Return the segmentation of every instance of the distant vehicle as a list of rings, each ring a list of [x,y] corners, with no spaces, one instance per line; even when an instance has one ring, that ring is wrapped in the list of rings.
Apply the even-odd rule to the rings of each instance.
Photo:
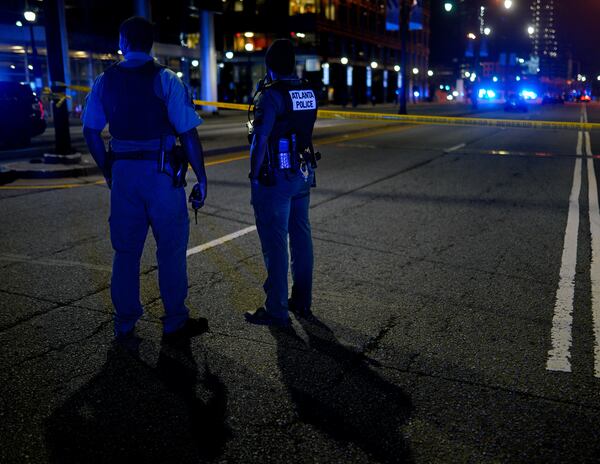
[[[507,97],[505,102],[504,109],[505,112],[528,112],[528,108],[527,104],[525,100],[522,96],[516,95],[511,95]]]
[[[585,94],[581,94],[583,95],[578,96],[577,101],[581,102],[586,103],[591,101],[591,99],[590,95]]]
[[[25,146],[29,145],[31,138],[44,132],[47,126],[43,106],[41,102],[31,89],[30,85],[13,82],[4,82],[0,81],[0,144],[12,146]]]
[[[542,104],[544,105],[551,104],[564,104],[564,101],[565,102],[563,97],[559,95],[545,95],[542,100]]]

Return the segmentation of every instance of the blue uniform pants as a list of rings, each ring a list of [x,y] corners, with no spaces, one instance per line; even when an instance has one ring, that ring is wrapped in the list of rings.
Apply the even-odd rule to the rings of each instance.
[[[114,255],[111,292],[115,313],[115,333],[123,333],[132,330],[143,312],[140,297],[140,261],[149,227],[151,227],[157,246],[158,278],[165,314],[162,318],[165,334],[181,327],[189,317],[189,311],[185,305],[188,287],[186,263],[186,256],[189,234],[189,221],[184,188],[173,188],[172,180],[168,175],[158,173],[156,161],[118,160],[113,164],[112,175],[110,229]]]
[[[312,297],[313,249],[309,216],[310,188],[314,174],[310,174],[306,180],[300,172],[292,174],[279,171],[276,175],[276,186],[252,185],[252,203],[254,210],[258,234],[260,239],[264,260],[267,271],[267,277],[264,287],[266,295],[265,309],[274,317],[288,317],[288,236],[291,255],[292,287],[292,301],[295,306],[304,309],[310,309]]]

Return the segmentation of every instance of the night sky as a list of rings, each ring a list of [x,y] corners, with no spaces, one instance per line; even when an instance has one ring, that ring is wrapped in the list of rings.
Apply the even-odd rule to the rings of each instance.
[[[559,38],[559,48],[565,57],[567,52],[571,51],[574,60],[582,63],[582,73],[592,76],[600,75],[600,0],[555,0],[557,7],[557,15],[556,26]],[[490,7],[488,20],[495,30],[490,40],[491,50],[505,47],[520,53],[530,49],[529,42],[523,32],[530,19],[530,13],[528,9],[529,0],[514,0],[515,5],[512,17],[502,10],[500,0],[494,2],[486,1],[468,0],[472,6],[476,7],[483,2],[484,4],[497,3],[499,8]],[[434,66],[439,65],[451,66],[453,58],[460,58],[464,50],[464,36],[467,31],[461,31],[451,23],[450,18],[457,18],[456,14],[450,16],[443,11],[444,0],[432,0],[431,62]],[[512,41],[517,36],[521,41],[507,46],[506,42],[499,47],[500,34]]]
[[[557,21],[560,39],[560,45],[565,49],[571,49],[574,59],[581,61],[583,73],[595,76],[600,74],[600,0],[558,0],[561,5],[561,10]]]

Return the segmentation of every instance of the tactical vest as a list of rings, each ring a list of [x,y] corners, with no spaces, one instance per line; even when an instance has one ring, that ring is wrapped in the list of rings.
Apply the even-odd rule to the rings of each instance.
[[[285,106],[285,112],[278,116],[269,138],[268,149],[270,166],[277,166],[278,162],[277,157],[279,149],[279,140],[283,138],[290,140],[290,150],[295,149],[295,153],[292,153],[292,164],[296,163],[298,154],[302,154],[307,149],[312,150],[312,139],[313,129],[317,116],[317,101],[315,92],[304,80],[293,80],[289,81],[283,80],[268,84],[265,90],[276,91],[281,95]],[[295,148],[291,145],[292,135],[295,135]]]
[[[155,82],[161,70],[166,68],[152,60],[140,66],[134,67],[127,67],[116,64],[108,68],[104,73],[101,101],[108,121],[110,134],[115,138],[125,140],[144,140],[155,139],[168,135],[174,135],[175,132],[169,120],[167,107],[164,101],[155,93]]]

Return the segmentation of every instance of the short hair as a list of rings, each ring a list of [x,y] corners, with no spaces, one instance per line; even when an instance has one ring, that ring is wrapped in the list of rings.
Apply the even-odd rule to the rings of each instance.
[[[287,39],[277,39],[271,44],[266,53],[265,58],[266,66],[271,70],[282,75],[288,75],[293,74],[296,66],[296,60],[293,43]]]
[[[149,52],[152,48],[154,36],[153,26],[147,19],[137,16],[133,16],[122,22],[119,29],[119,33],[128,43],[132,50],[136,51]]]

